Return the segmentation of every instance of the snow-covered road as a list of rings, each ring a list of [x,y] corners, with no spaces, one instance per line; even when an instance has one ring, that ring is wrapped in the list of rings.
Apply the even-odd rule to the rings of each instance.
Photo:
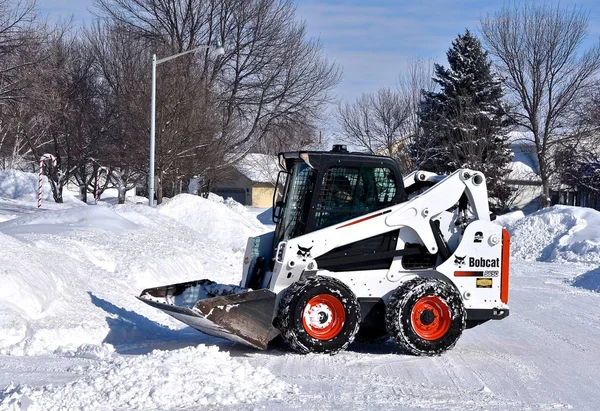
[[[135,357],[154,349],[176,352],[200,344],[215,345],[238,361],[246,361],[254,368],[267,368],[279,381],[290,384],[280,398],[258,396],[253,403],[205,405],[201,409],[216,410],[357,410],[394,409],[489,410],[556,409],[597,410],[600,399],[600,294],[575,288],[569,284],[574,276],[589,270],[590,266],[523,262],[513,264],[511,290],[511,314],[509,318],[466,331],[455,348],[440,357],[414,357],[400,354],[391,342],[377,345],[355,344],[347,351],[334,356],[324,355],[296,355],[280,347],[263,353],[185,329],[159,341],[147,335],[148,341],[130,342],[116,350],[124,353],[116,356]],[[82,378],[81,368],[98,361],[93,358],[44,356],[16,357],[0,356],[0,387],[11,382],[33,386],[62,383]],[[150,370],[139,372],[139,377],[161,379],[174,377]],[[182,366],[181,360],[175,361],[167,354],[165,366]],[[250,382],[259,389],[264,382],[259,380]],[[156,362],[146,359],[147,366],[156,366]],[[143,366],[143,357],[136,365]],[[265,378],[261,373],[254,378]],[[190,367],[196,361],[189,359]]]
[[[513,265],[511,291],[511,316],[505,320],[488,323],[465,332],[455,348],[440,357],[414,357],[398,354],[392,342],[381,345],[354,344],[349,351],[333,356],[308,355],[302,356],[280,352],[268,353],[234,350],[231,355],[244,355],[252,364],[265,366],[283,380],[298,386],[298,394],[284,397],[279,401],[260,402],[268,409],[291,410],[322,410],[393,409],[492,410],[555,409],[598,410],[600,402],[600,294],[572,287],[569,280],[575,275],[586,271],[590,266],[519,262]],[[226,409],[256,409],[256,404],[244,406],[238,405]]]

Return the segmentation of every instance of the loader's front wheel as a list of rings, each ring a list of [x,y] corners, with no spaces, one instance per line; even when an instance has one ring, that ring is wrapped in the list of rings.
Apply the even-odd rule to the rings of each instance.
[[[440,280],[422,278],[418,277],[405,282],[396,289],[390,298],[386,311],[386,326],[394,341],[404,350],[415,355],[438,355],[451,348],[456,344],[465,327],[465,310],[458,292],[449,284]]]
[[[341,282],[336,279],[316,276],[301,280],[291,285],[286,291],[279,305],[276,325],[279,329],[283,338],[296,351],[302,353],[316,352],[325,353],[335,353],[346,348],[353,341],[358,330],[360,319],[360,307],[354,294]]]

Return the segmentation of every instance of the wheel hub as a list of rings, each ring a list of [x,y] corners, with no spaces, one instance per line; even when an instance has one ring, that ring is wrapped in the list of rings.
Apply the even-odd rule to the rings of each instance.
[[[319,294],[308,301],[304,308],[302,316],[302,321],[305,331],[312,337],[319,340],[329,340],[337,336],[342,330],[346,319],[346,315],[344,307],[340,300],[333,296],[328,294]]]
[[[321,311],[320,313],[319,311],[319,323],[322,324],[326,323],[329,318],[329,315],[325,312]]]
[[[307,309],[305,311],[304,317],[307,321],[310,327],[316,329],[323,329],[331,324],[332,314],[330,307],[325,304],[320,304],[312,305],[307,305]]]
[[[435,315],[433,310],[425,310],[421,313],[420,317],[420,321],[422,324],[427,326],[433,323],[435,319]]]
[[[418,299],[411,311],[411,320],[414,332],[421,338],[428,341],[433,341],[438,340],[445,336],[451,326],[452,318],[449,307],[446,302],[437,296],[425,296]]]

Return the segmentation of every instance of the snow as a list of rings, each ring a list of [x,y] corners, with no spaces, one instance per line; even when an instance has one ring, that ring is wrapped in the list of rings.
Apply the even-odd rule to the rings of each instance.
[[[158,285],[216,276],[228,283],[239,282],[244,249],[248,236],[258,235],[267,229],[242,206],[215,196],[208,200],[189,195],[179,196],[154,209],[133,203],[117,206],[101,202],[98,206],[75,202],[64,204],[47,203],[41,210],[36,209],[35,188],[25,177],[16,181],[19,200],[0,198],[0,210],[10,210],[0,214],[11,219],[0,223],[0,260],[2,284],[0,291],[0,353],[15,355],[34,355],[49,354],[65,347],[76,347],[82,344],[101,344],[113,331],[106,320],[107,310],[116,317],[125,312],[123,305],[132,305],[142,289]],[[176,328],[182,328],[175,321],[144,307],[140,312],[147,312],[148,317]]]
[[[175,409],[200,407],[208,405],[226,405],[244,402],[255,402],[264,398],[279,398],[283,393],[294,390],[290,385],[276,379],[272,373],[263,367],[253,367],[246,361],[237,361],[215,347],[199,345],[171,352],[157,350],[145,355],[131,357],[110,355],[110,349],[98,356],[98,351],[92,352],[99,361],[90,365],[74,369],[82,378],[65,385],[50,385],[39,387],[9,385],[5,390],[5,397],[1,404],[7,410],[21,410],[24,404],[30,405],[28,410],[73,409],[86,410],[141,409],[145,410],[162,409],[166,405]],[[73,354],[77,356],[87,355],[84,351]]]
[[[519,143],[514,143],[510,145],[513,153],[512,163],[510,165],[510,171],[507,178],[513,181],[523,181],[539,183],[541,182],[539,175],[539,168],[533,147]]]
[[[574,286],[594,291],[600,293],[600,267],[599,267],[576,277],[572,283]]]
[[[512,257],[530,261],[581,263],[600,264],[600,212],[587,208],[564,206],[556,206],[539,211],[518,220],[507,226],[512,236],[511,251]]]
[[[42,209],[36,207],[37,178],[35,174],[4,172],[0,174],[0,386],[0,410],[98,409],[181,410],[352,410],[356,409],[447,410],[596,409],[600,395],[600,212],[584,208],[557,206],[528,215],[518,212],[500,216],[495,221],[508,229],[512,237],[510,317],[465,331],[455,348],[439,357],[420,358],[401,354],[392,342],[373,345],[355,343],[338,355],[296,355],[279,346],[264,352],[200,333],[134,298],[145,288],[206,278],[227,284],[239,284],[246,237],[269,231],[270,210],[248,208],[213,195],[206,199],[190,195],[178,195],[155,209],[129,199],[124,206],[102,201],[97,205],[87,205],[75,200],[56,205],[49,196]]]
[[[265,230],[264,226],[241,205],[230,198],[225,200],[211,193],[208,201],[198,196],[187,194],[178,195],[159,207],[159,212],[172,218],[179,222],[188,226],[211,237],[215,245],[236,252],[244,252],[247,242],[247,238]]]
[[[197,345],[172,352],[157,350],[145,355],[131,357],[111,355],[110,349],[98,356],[94,355],[99,361],[73,370],[82,378],[64,385],[48,385],[40,387],[32,387],[25,385],[9,385],[5,390],[5,397],[1,404],[6,410],[21,410],[25,403],[30,411],[58,409],[83,410],[141,409],[145,410],[162,409],[166,405],[175,409],[200,407],[208,405],[225,405],[256,401],[265,398],[279,398],[283,393],[294,390],[290,385],[276,379],[272,373],[263,367],[253,367],[246,361],[238,361],[216,347]],[[73,354],[77,356],[87,355],[84,351]]]
[[[0,198],[18,200],[26,200],[37,201],[38,194],[39,174],[28,173],[17,170],[0,170]],[[42,176],[42,198],[45,202],[49,200],[53,202],[51,187],[46,176]],[[63,201],[68,202],[77,202],[76,195],[66,190],[63,193]]]
[[[494,221],[495,223],[505,227],[510,225],[517,221],[525,216],[523,211],[519,210],[517,211],[511,212],[501,215],[497,216],[495,220]]]

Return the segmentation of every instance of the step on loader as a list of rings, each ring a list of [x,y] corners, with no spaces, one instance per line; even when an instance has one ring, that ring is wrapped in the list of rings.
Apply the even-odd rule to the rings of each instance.
[[[217,284],[209,279],[145,289],[138,298],[205,333],[262,349],[279,335],[298,353],[333,353],[346,349],[354,340],[378,342],[391,337],[403,351],[417,355],[438,355],[454,346],[465,328],[471,328],[492,319],[496,320],[508,317],[509,257],[509,234],[500,226],[491,222],[485,176],[476,170],[460,169],[445,177],[424,171],[416,171],[403,178],[397,163],[389,157],[351,153],[338,144],[329,152],[287,152],[279,154],[280,167],[273,209],[274,231],[249,239],[244,259],[240,286]]]

